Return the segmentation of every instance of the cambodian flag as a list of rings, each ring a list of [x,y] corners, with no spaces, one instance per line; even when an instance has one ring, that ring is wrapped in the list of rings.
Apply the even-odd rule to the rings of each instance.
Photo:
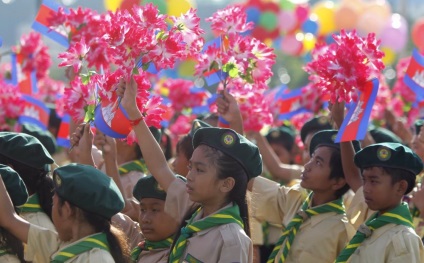
[[[21,69],[22,69],[22,59],[23,59],[21,55],[14,53],[11,56],[12,71],[11,74],[12,78],[11,83],[18,86],[20,90],[20,92],[24,94],[31,95],[38,92],[36,74],[35,70],[30,73],[23,73]]]
[[[300,100],[302,96],[302,89],[296,89],[292,91],[287,92],[287,89],[281,89],[276,95],[276,101],[277,99],[276,106],[278,107],[279,111],[278,119],[281,120],[288,120],[292,118],[294,116],[298,114],[303,112],[307,112],[308,110],[300,104]]]
[[[70,115],[66,114],[62,117],[62,119],[59,128],[56,140],[58,146],[69,148],[71,146],[70,143]]]
[[[404,82],[416,95],[418,101],[420,101],[424,100],[424,56],[416,49],[414,49],[412,53],[412,57],[411,58],[410,63],[406,71],[406,73],[404,77]]]
[[[378,79],[372,79],[365,84],[364,91],[359,94],[358,102],[352,104],[342,124],[336,137],[335,142],[344,142],[356,140],[360,140],[364,139],[367,131],[368,125],[369,120],[373,105],[377,95],[379,84]]]
[[[43,102],[36,99],[28,95],[23,95],[22,97],[25,103],[23,110],[19,118],[18,122],[21,124],[27,123],[35,125],[46,131],[49,123],[50,110]]]
[[[49,22],[49,18],[51,15],[51,13],[56,13],[60,6],[55,1],[51,0],[43,0],[37,15],[32,25],[32,29],[48,37],[67,48],[69,47],[69,42],[68,37],[66,33],[59,31],[61,30],[51,28]]]

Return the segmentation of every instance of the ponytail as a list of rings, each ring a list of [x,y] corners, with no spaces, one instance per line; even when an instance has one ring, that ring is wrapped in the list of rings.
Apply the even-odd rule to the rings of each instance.
[[[39,197],[40,205],[42,209],[48,216],[52,221],[52,210],[54,189],[54,185],[53,181],[48,172],[43,169],[38,169],[31,167],[0,154],[0,163],[7,165],[12,165],[14,170],[17,172],[24,182],[29,194],[32,195],[36,193]]]

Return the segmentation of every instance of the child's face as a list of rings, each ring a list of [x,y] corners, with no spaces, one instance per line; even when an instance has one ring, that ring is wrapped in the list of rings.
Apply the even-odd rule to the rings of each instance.
[[[212,160],[213,157],[209,156],[207,146],[201,145],[194,150],[194,151],[191,159],[189,163],[190,170],[187,175],[187,182],[186,187],[191,201],[200,203],[204,205],[206,204],[213,203],[218,200],[221,200],[223,193],[219,190],[221,189],[223,180],[218,179],[216,166]]]
[[[58,195],[55,193],[53,196],[52,217],[53,224],[54,224],[59,236],[60,240],[65,241],[69,241],[72,237],[71,233],[72,233],[71,227],[73,222],[69,219],[72,219],[66,215],[65,216],[65,211],[64,206],[66,205],[61,206],[60,204]]]
[[[292,157],[290,153],[285,147],[280,144],[276,143],[269,144],[273,150],[278,157],[281,163],[287,164],[291,164],[292,162]]]
[[[362,174],[363,180],[363,190],[365,201],[370,209],[377,211],[384,212],[393,208],[399,205],[401,199],[404,193],[399,190],[399,182],[392,184],[392,180],[391,176],[386,173],[382,168],[378,167],[373,167],[364,169]]]
[[[419,136],[418,135],[414,135],[411,142],[411,147],[414,152],[421,158],[423,159],[424,157],[424,143],[419,140]]]
[[[332,186],[331,182],[333,180],[329,178],[331,172],[330,161],[331,156],[332,152],[331,148],[323,146],[316,149],[308,162],[304,166],[304,170],[301,177],[301,187],[317,192],[330,191]]]
[[[177,223],[171,216],[164,212],[164,207],[165,201],[159,199],[153,198],[144,198],[140,200],[140,206],[139,221],[142,232],[146,239],[150,241],[160,241],[165,239],[169,237],[175,233],[177,229],[178,225]]]
[[[187,176],[189,170],[188,169],[189,161],[186,155],[177,147],[176,155],[173,162],[172,161],[172,166],[174,173],[178,174],[185,177]]]

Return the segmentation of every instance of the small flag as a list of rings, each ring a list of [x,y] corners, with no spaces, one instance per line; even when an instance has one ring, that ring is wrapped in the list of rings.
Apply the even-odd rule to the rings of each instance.
[[[70,143],[70,115],[66,114],[62,117],[62,119],[59,128],[56,140],[58,146],[68,148],[71,146]]]
[[[414,49],[412,53],[412,57],[411,58],[410,63],[406,71],[406,73],[404,77],[404,82],[416,95],[418,101],[420,101],[424,100],[424,56],[416,49]]]
[[[300,100],[302,96],[302,89],[296,89],[287,93],[287,89],[281,89],[276,95],[276,106],[278,107],[279,111],[278,119],[281,120],[288,120],[292,118],[294,116],[300,113],[309,111],[306,108],[301,105]]]
[[[41,3],[40,8],[32,25],[32,29],[48,37],[67,48],[69,47],[69,42],[68,38],[67,33],[61,31],[57,28],[51,28],[49,22],[49,18],[52,13],[56,13],[60,6],[55,1],[51,0],[43,0],[42,5]]]
[[[209,71],[204,73],[203,74],[205,81],[208,86],[211,86],[225,80],[228,76],[228,74],[219,69],[213,69]],[[228,41],[227,39],[220,36],[204,44],[202,52],[206,52],[207,48],[210,46],[214,46],[217,48],[227,48],[228,46]]]
[[[372,79],[365,84],[364,91],[359,94],[358,102],[353,103],[345,118],[341,127],[340,128],[335,140],[335,142],[344,142],[356,140],[360,140],[364,139],[367,131],[368,125],[369,120],[373,105],[376,98],[379,86],[379,83],[378,79]]]
[[[22,72],[22,68],[23,56],[19,54],[13,53],[11,56],[12,71],[11,73],[12,77],[12,81],[11,81],[13,85],[17,85],[19,88],[21,93],[25,94],[30,95],[37,93],[38,91],[36,75],[36,73],[34,69],[31,73],[26,73]]]
[[[22,98],[25,102],[23,109],[18,121],[21,124],[27,123],[35,125],[39,127],[43,130],[47,130],[48,124],[49,122],[50,110],[43,102],[32,97],[28,95],[23,95]]]

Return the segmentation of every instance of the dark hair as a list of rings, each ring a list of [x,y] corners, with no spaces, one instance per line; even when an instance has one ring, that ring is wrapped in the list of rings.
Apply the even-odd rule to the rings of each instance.
[[[409,193],[410,192],[411,192],[415,185],[416,176],[411,172],[403,169],[395,168],[381,167],[385,173],[386,173],[391,176],[392,185],[403,180],[404,180],[408,183],[408,187],[405,192],[404,195]]]
[[[194,151],[192,141],[192,137],[187,134],[182,137],[181,137],[176,146],[177,151],[182,153],[186,156],[189,161]]]
[[[52,212],[54,183],[48,172],[43,169],[37,169],[29,166],[0,154],[0,163],[6,165],[12,165],[14,170],[18,173],[24,182],[29,194],[31,195],[37,193],[39,198],[41,209],[47,214],[50,219],[52,219]]]
[[[8,230],[5,229],[0,227],[0,247],[4,248],[9,253],[16,256],[19,260],[21,263],[25,263],[24,256],[24,247],[22,242],[8,231]],[[19,214],[17,210],[17,214]]]
[[[330,176],[329,177],[330,179],[334,179],[345,178],[344,172],[343,169],[340,150],[332,147],[327,147],[332,150],[331,151],[331,155],[329,163],[329,165],[331,168]],[[350,188],[349,184],[347,182],[343,187],[337,190],[336,190],[335,194],[337,198],[341,198]]]
[[[246,234],[250,237],[250,228],[248,212],[248,208],[246,198],[247,185],[248,181],[248,177],[246,172],[240,164],[233,158],[214,148],[204,145],[206,150],[205,153],[206,157],[211,158],[213,162],[217,169],[217,174],[219,179],[224,179],[232,176],[235,180],[234,188],[229,192],[228,201],[234,202],[238,205],[240,213],[244,226],[244,230]],[[200,207],[194,204],[188,211],[185,215],[175,236],[174,241],[172,245],[170,251],[170,255],[181,233],[181,229],[186,225],[188,221],[192,216],[195,211]]]
[[[78,209],[82,212],[82,216],[83,220],[87,221],[90,225],[94,227],[95,232],[105,232],[109,246],[109,251],[113,258],[115,262],[124,263],[130,263],[130,251],[128,242],[126,237],[124,233],[121,229],[116,226],[112,225],[110,220],[103,217],[90,212],[88,212],[68,202],[72,209]],[[64,204],[65,200],[58,195],[60,208]]]
[[[164,147],[164,154],[167,161],[173,157],[172,146],[172,142],[170,134],[165,130],[162,130],[162,138],[161,143]]]

